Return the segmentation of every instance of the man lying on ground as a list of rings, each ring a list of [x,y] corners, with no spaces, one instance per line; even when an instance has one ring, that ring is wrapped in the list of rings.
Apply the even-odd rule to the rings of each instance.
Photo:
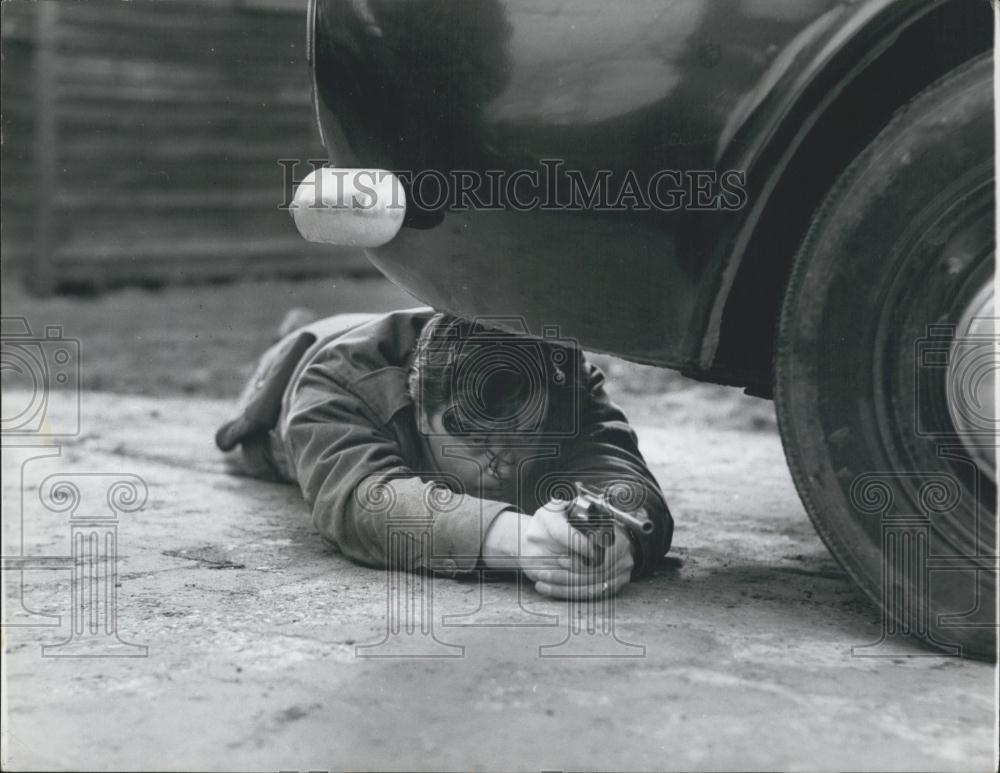
[[[604,391],[604,376],[578,349],[563,342],[515,335],[425,308],[383,314],[340,314],[294,327],[266,352],[240,400],[238,417],[218,430],[215,441],[223,452],[241,448],[236,458],[245,474],[298,483],[321,533],[354,561],[373,567],[425,568],[451,576],[480,569],[521,569],[542,595],[585,598],[619,590],[633,579],[650,571],[670,546],[673,524],[662,493],[638,450],[634,432]],[[615,523],[614,541],[603,551],[569,526],[566,514],[577,481],[603,493],[608,502],[654,524],[650,534]],[[406,551],[390,550],[388,524],[413,537]],[[431,541],[419,538],[429,527]]]

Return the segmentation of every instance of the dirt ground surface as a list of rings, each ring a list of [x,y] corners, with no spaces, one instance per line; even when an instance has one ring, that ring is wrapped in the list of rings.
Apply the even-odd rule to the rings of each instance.
[[[626,588],[611,609],[594,609],[595,634],[571,626],[575,609],[504,579],[437,580],[416,588],[389,574],[352,565],[316,535],[295,488],[229,476],[210,439],[229,403],[200,396],[154,398],[86,391],[80,400],[81,433],[56,448],[18,447],[5,439],[3,454],[4,553],[25,559],[4,573],[5,770],[205,770],[983,770],[994,769],[994,671],[988,664],[939,656],[912,646],[857,649],[880,639],[880,616],[831,559],[802,511],[762,400],[741,411],[739,398],[712,404],[701,391],[689,390],[630,403],[643,450],[665,490],[677,523],[672,559],[654,576]],[[118,505],[116,616],[73,622],[71,590],[92,585],[71,582],[71,518],[109,517],[109,501]],[[67,424],[75,408],[72,393],[54,393],[47,410],[53,422]],[[67,641],[87,654],[135,657],[61,657],[73,647],[42,649]],[[31,395],[7,390],[4,399],[27,401]],[[109,497],[118,480],[134,483]]]

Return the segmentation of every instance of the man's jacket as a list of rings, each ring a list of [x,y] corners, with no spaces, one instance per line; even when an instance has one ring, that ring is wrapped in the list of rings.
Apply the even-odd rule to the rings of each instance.
[[[511,508],[530,515],[556,492],[571,491],[576,480],[601,489],[613,488],[623,509],[643,508],[656,527],[651,534],[630,534],[637,545],[635,575],[648,572],[669,548],[673,524],[659,486],[645,464],[627,419],[605,394],[603,373],[581,355],[575,359],[570,378],[580,397],[575,431],[556,440],[544,435],[528,454],[536,458],[522,468],[512,501],[485,500],[455,492],[437,470],[425,448],[407,383],[413,351],[421,330],[433,314],[431,309],[415,309],[380,315],[344,315],[324,320],[287,337],[268,352],[242,399],[243,413],[220,430],[216,440],[224,451],[266,436],[268,464],[278,476],[297,482],[311,507],[316,528],[353,560],[376,568],[398,563],[424,566],[450,575],[477,569],[484,537],[497,515]]]

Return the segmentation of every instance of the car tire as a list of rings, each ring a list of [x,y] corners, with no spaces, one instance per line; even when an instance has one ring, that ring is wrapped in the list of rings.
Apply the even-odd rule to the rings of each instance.
[[[881,607],[881,628],[853,649],[855,655],[928,655],[927,645],[955,654],[994,658],[996,646],[996,412],[993,382],[997,368],[997,337],[986,317],[992,317],[995,235],[993,76],[991,56],[982,56],[957,69],[910,101],[843,173],[821,206],[797,255],[785,295],[776,342],[775,401],[785,453],[799,494],[821,538],[854,581]]]

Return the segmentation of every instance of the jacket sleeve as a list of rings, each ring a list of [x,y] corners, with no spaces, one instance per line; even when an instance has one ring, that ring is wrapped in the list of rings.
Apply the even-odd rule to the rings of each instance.
[[[620,408],[611,401],[604,388],[605,374],[596,366],[585,361],[581,365],[583,384],[579,413],[579,427],[573,439],[564,443],[556,467],[568,483],[575,479],[607,492],[613,504],[628,512],[643,509],[655,526],[651,534],[629,530],[636,549],[634,577],[649,573],[670,547],[673,530],[673,521],[658,483],[648,468],[638,448],[636,435]]]
[[[451,575],[477,568],[483,539],[494,519],[511,505],[462,494],[456,481],[442,480],[439,474],[408,467],[394,432],[359,395],[338,380],[335,369],[316,362],[305,369],[289,407],[285,440],[291,465],[321,535],[335,542],[346,556],[368,566],[412,569],[423,567]]]

